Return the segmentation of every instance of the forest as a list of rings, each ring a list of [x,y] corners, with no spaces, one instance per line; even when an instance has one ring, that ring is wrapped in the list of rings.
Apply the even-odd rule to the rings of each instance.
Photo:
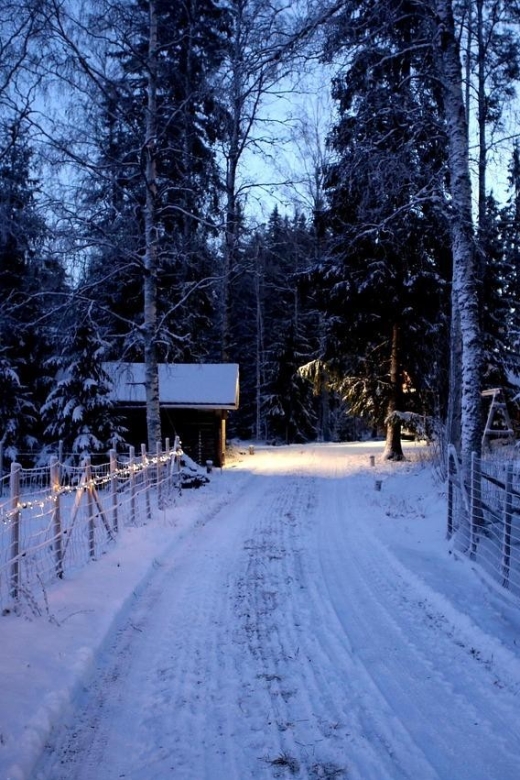
[[[149,448],[162,439],[157,371],[160,362],[232,362],[240,365],[240,408],[229,421],[229,435],[281,443],[350,440],[379,433],[386,436],[386,458],[400,460],[403,428],[453,444],[464,457],[480,447],[483,389],[503,387],[514,417],[519,369],[520,137],[516,108],[520,63],[520,0],[70,0],[3,0],[0,15],[0,462],[40,463],[61,445],[72,459],[125,446],[125,424],[111,404],[105,361],[143,362],[146,367],[146,409]]]

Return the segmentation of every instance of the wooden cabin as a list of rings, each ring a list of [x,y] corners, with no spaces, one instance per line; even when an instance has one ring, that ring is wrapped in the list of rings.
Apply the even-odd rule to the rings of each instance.
[[[180,437],[183,450],[196,462],[203,465],[210,459],[217,467],[225,464],[226,423],[229,412],[237,409],[239,401],[239,368],[237,364],[164,364],[159,364],[159,389],[162,435],[173,443],[176,434]],[[110,363],[102,364],[112,383],[111,398],[127,429],[126,440],[138,449],[142,443],[147,441],[145,397],[145,363]]]

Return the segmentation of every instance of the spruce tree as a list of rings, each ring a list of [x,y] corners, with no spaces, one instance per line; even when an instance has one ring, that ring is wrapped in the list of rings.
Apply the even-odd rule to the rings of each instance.
[[[46,225],[35,200],[40,186],[33,172],[33,154],[26,130],[18,123],[5,125],[0,135],[0,146],[3,150],[0,160],[0,285],[2,289],[2,301],[0,305],[0,354],[5,385],[5,394],[0,415],[0,438],[9,457],[18,457],[19,453],[31,451],[36,455],[41,433],[36,412],[44,387],[43,361],[48,357],[52,335],[52,318],[51,295],[63,289],[64,273],[60,265],[49,256],[45,247]]]
[[[405,412],[433,411],[432,387],[440,385],[440,373],[446,360],[447,293],[450,263],[449,226],[442,204],[446,170],[445,139],[431,47],[417,44],[427,38],[430,26],[419,4],[388,1],[381,3],[346,4],[345,16],[339,19],[332,45],[350,51],[347,67],[334,80],[333,95],[338,107],[338,120],[329,139],[334,156],[327,172],[328,225],[330,240],[329,259],[315,270],[322,289],[322,300],[328,316],[325,357],[333,386],[343,394],[353,410],[364,414],[371,423],[386,427],[386,458],[402,459],[400,431]]]
[[[48,360],[47,368],[53,375],[53,383],[47,398],[40,411],[46,426],[45,432],[48,444],[54,446],[61,441],[67,462],[78,463],[84,457],[115,448],[124,442],[124,430],[114,412],[110,396],[110,380],[102,366],[107,350],[107,345],[90,316],[90,312],[79,312],[70,326],[59,354]]]
[[[270,216],[267,224],[259,228],[249,244],[244,245],[241,264],[242,273],[236,278],[232,300],[233,350],[231,354],[241,364],[241,403],[239,412],[234,416],[235,422],[243,436],[256,436],[284,442],[301,441],[316,438],[316,401],[310,384],[301,378],[298,370],[312,357],[316,347],[316,317],[314,308],[309,307],[309,298],[300,291],[299,278],[302,269],[308,266],[312,251],[312,239],[305,218],[297,213],[292,219],[281,215],[276,206]]]

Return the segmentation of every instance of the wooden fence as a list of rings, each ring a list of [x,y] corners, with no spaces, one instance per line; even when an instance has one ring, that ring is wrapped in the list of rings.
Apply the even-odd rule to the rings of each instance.
[[[513,463],[501,460],[482,459],[473,452],[469,479],[464,479],[462,467],[454,448],[450,447],[448,455],[448,504],[447,537],[452,540],[457,550],[467,555],[490,577],[520,600],[520,468]]]
[[[65,466],[54,456],[46,468],[24,469],[17,463],[12,463],[9,478],[3,478],[0,505],[0,608],[4,614],[19,610],[22,604],[29,605],[35,613],[40,613],[46,587],[53,581],[97,558],[115,539],[123,526],[140,525],[152,519],[152,505],[163,508],[174,501],[181,488],[181,449],[177,439],[172,449],[167,441],[164,451],[158,443],[155,454],[149,455],[143,445],[138,456],[132,446],[126,456],[111,451],[106,462],[95,466],[86,457],[80,467]]]

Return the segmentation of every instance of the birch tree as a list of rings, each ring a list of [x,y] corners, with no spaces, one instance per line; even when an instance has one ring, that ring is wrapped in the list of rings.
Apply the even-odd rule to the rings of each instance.
[[[79,100],[84,97],[80,141],[64,137],[62,151],[77,168],[75,179],[81,186],[72,219],[85,246],[87,272],[82,277],[81,295],[97,301],[99,291],[100,315],[109,329],[115,322],[114,358],[119,358],[127,346],[132,359],[144,359],[146,370],[148,445],[154,449],[160,433],[157,361],[196,353],[199,337],[192,339],[191,308],[205,307],[207,320],[211,315],[211,302],[205,293],[215,281],[215,270],[208,272],[210,224],[215,215],[218,176],[214,147],[223,123],[213,79],[221,61],[225,13],[214,0],[197,0],[173,5],[162,0],[104,0],[91,8],[91,14],[55,3],[54,28],[66,53],[73,53],[75,67],[66,72]],[[128,284],[128,301],[119,286]]]
[[[442,87],[444,111],[448,141],[448,161],[450,176],[451,214],[453,261],[452,288],[452,316],[459,319],[462,350],[461,359],[461,432],[460,449],[467,468],[469,467],[471,452],[480,452],[481,428],[480,394],[481,390],[481,341],[477,267],[472,209],[471,180],[470,176],[468,127],[463,97],[463,89],[460,53],[457,41],[451,0],[432,0],[432,9],[435,15],[434,48],[437,58],[438,72]],[[457,382],[456,367],[452,361],[450,386]]]
[[[222,148],[225,165],[225,215],[223,253],[224,261],[221,300],[221,328],[222,356],[224,360],[229,358],[232,338],[231,327],[232,284],[238,270],[240,233],[244,225],[243,217],[246,199],[252,183],[250,178],[240,169],[245,153],[261,146],[264,135],[263,124],[269,120],[264,114],[266,98],[274,95],[286,71],[284,64],[289,52],[286,48],[289,23],[288,15],[284,4],[267,0],[228,0],[231,23],[231,31],[226,60],[223,67],[222,84],[227,103],[226,134]]]
[[[341,6],[341,2],[323,1],[310,9],[304,6],[300,14],[298,5],[292,7],[282,0],[226,0],[225,5],[230,14],[230,38],[222,73],[221,84],[226,102],[226,132],[222,149],[225,166],[225,210],[223,250],[223,281],[221,289],[221,324],[222,356],[228,358],[232,342],[232,324],[233,282],[240,270],[237,266],[240,255],[240,238],[245,226],[244,214],[248,198],[254,188],[262,199],[263,191],[271,189],[271,183],[251,175],[248,167],[257,155],[272,154],[272,149],[283,147],[283,142],[272,128],[282,121],[278,106],[284,103],[286,95],[298,81],[295,62],[305,60],[305,53],[320,32]]]
[[[158,50],[157,17],[155,0],[149,0],[149,29],[146,86],[147,99],[145,117],[145,134],[143,147],[145,184],[146,192],[144,222],[145,243],[143,292],[144,304],[143,332],[145,367],[145,380],[148,447],[149,452],[155,451],[156,444],[162,440],[161,431],[158,361],[156,344],[157,326],[157,268],[156,235],[157,164],[156,160],[157,138],[157,56]]]

